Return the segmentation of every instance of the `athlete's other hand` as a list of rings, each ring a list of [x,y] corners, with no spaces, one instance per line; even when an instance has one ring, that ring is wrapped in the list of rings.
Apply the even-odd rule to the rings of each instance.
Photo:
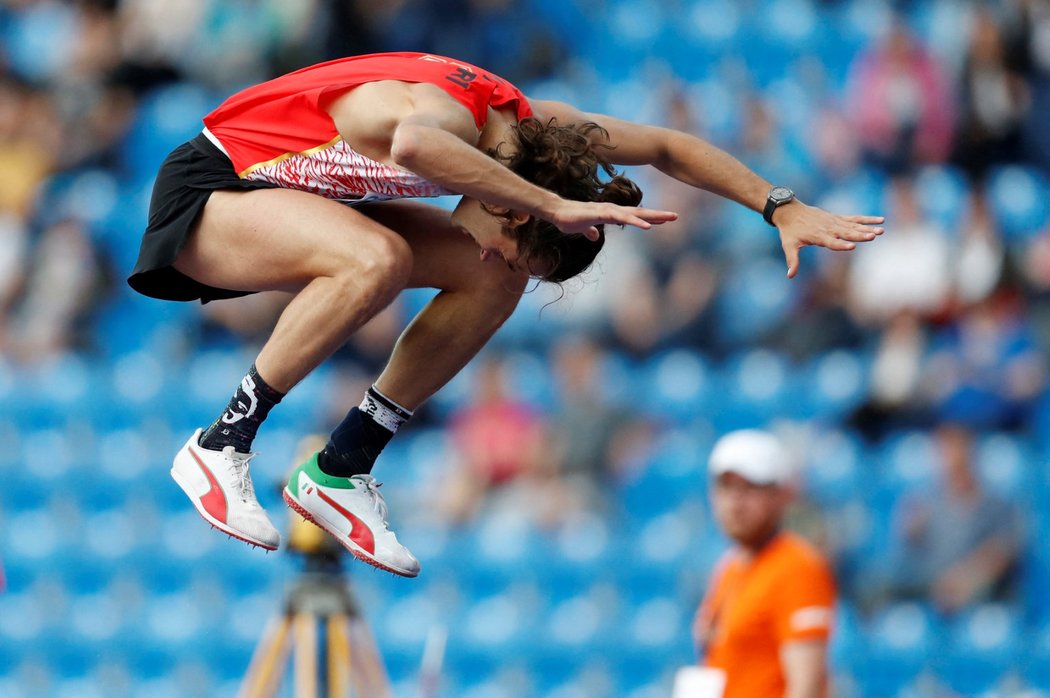
[[[679,217],[674,212],[619,205],[606,202],[584,202],[562,199],[555,210],[548,215],[542,216],[567,234],[582,234],[591,240],[597,240],[599,236],[597,225],[604,224],[631,225],[646,230],[652,226],[675,220]]]
[[[833,250],[846,251],[854,249],[857,242],[871,241],[883,233],[885,229],[877,225],[884,222],[883,216],[840,215],[831,213],[796,200],[777,209],[772,216],[778,229],[788,268],[787,278],[794,278],[800,266],[799,249],[813,244]]]

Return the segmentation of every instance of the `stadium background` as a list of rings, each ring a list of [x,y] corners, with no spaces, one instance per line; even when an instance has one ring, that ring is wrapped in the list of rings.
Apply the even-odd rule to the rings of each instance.
[[[237,88],[328,57],[382,50],[421,50],[461,57],[501,73],[535,96],[566,99],[590,110],[689,129],[732,151],[772,181],[793,185],[802,198],[842,211],[886,214],[888,235],[852,256],[806,251],[801,278],[788,282],[775,236],[757,215],[642,172],[648,204],[681,211],[682,223],[649,233],[614,231],[598,272],[560,299],[547,288],[530,294],[485,355],[430,403],[379,461],[395,529],[424,563],[419,580],[400,580],[356,566],[350,570],[400,696],[412,695],[425,638],[433,626],[449,629],[443,696],[668,696],[673,668],[695,660],[688,626],[712,565],[725,545],[709,516],[703,466],[712,441],[731,427],[770,425],[786,438],[803,468],[804,496],[794,520],[830,553],[844,591],[831,656],[837,696],[952,695],[1050,690],[1050,557],[1046,550],[1050,400],[1046,376],[1050,274],[1050,6],[1041,0],[880,2],[873,0],[490,0],[302,1],[6,0],[0,7],[0,548],[8,588],[0,597],[0,696],[232,696],[254,646],[300,563],[287,553],[264,555],[209,532],[168,477],[169,460],[190,430],[211,420],[270,328],[281,296],[198,307],[134,297],[122,282],[135,257],[155,167],[170,149],[196,132],[201,115]],[[939,429],[960,424],[973,436],[972,463],[985,490],[1002,504],[1019,557],[1000,583],[949,613],[939,597],[872,592],[888,560],[899,560],[901,519],[909,498],[943,489]],[[400,327],[428,296],[412,291],[288,397],[262,429],[254,473],[264,506],[283,513],[276,484],[302,435],[331,425],[381,363]],[[476,436],[479,422],[515,447],[497,454]]]

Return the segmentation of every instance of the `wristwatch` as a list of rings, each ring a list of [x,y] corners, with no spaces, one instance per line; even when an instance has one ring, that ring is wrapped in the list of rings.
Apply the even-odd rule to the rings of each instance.
[[[788,203],[795,199],[795,193],[790,189],[783,186],[774,186],[769,190],[766,203],[763,212],[763,219],[771,226],[775,226],[772,217],[773,212],[779,207]]]

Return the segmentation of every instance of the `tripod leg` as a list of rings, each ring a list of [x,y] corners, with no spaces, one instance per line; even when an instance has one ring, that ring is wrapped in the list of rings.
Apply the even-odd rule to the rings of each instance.
[[[317,619],[313,614],[305,612],[296,612],[293,619],[293,635],[295,644],[294,663],[294,698],[317,698],[318,680],[317,672],[318,668],[317,648]]]
[[[329,698],[348,698],[349,692],[351,659],[347,620],[344,614],[334,614],[329,616],[327,625],[328,647],[328,684]]]
[[[285,670],[289,649],[289,629],[291,618],[287,615],[283,615],[270,621],[252,657],[247,673],[238,693],[238,698],[262,698],[275,696]]]
[[[362,682],[355,681],[355,687],[361,696],[366,696],[370,698],[390,698],[391,694],[389,683],[383,663],[367,624],[358,616],[351,622],[349,630],[353,651],[354,678]]]

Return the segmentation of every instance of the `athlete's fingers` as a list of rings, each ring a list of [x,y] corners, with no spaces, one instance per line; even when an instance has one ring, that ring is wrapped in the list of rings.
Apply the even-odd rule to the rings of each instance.
[[[854,242],[844,239],[833,237],[825,240],[821,244],[828,249],[839,251],[847,251],[855,249],[856,245]]]
[[[678,216],[676,212],[661,210],[641,208],[637,208],[634,213],[650,223],[657,224],[677,220]]]
[[[884,216],[847,215],[844,215],[840,218],[853,223],[858,223],[868,225],[874,225],[884,223],[885,219]]]
[[[783,248],[787,263],[787,276],[789,279],[794,278],[797,273],[799,266],[799,248],[794,245],[788,245]]]
[[[868,228],[845,228],[836,233],[835,237],[844,240],[856,242],[863,242],[872,240],[880,234]]]
[[[622,224],[630,225],[644,230],[648,230],[654,225],[659,225],[663,223],[672,221],[677,219],[677,214],[673,212],[647,209],[634,209],[632,213],[619,222]]]

